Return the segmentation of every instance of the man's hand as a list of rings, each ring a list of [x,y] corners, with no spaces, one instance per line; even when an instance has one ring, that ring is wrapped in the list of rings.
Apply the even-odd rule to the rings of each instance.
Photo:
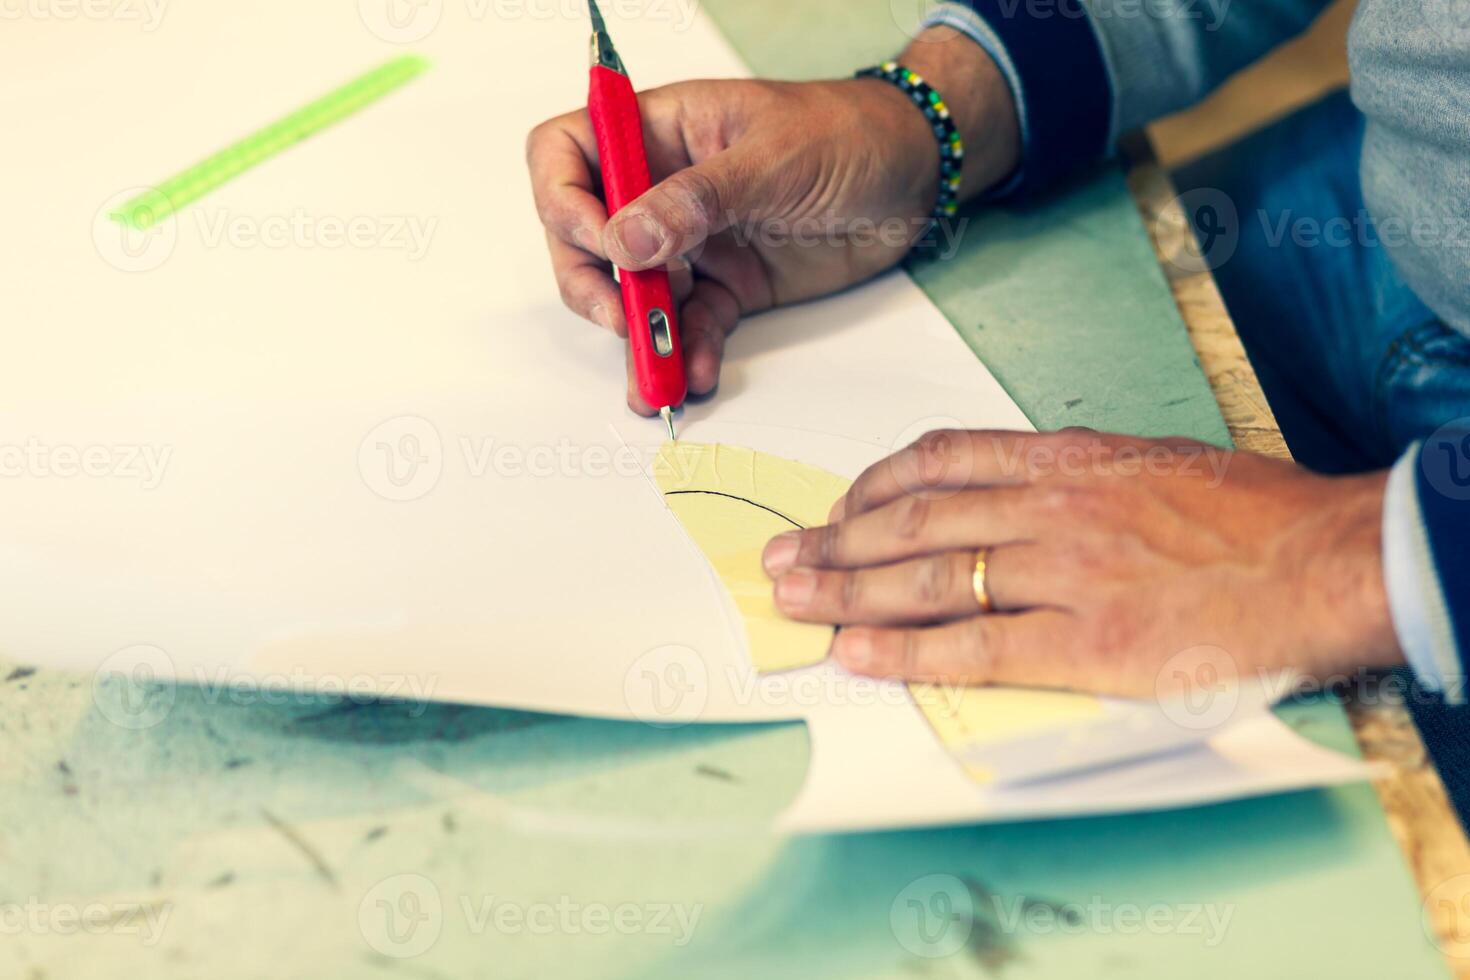
[[[600,193],[595,138],[585,110],[538,125],[529,138],[527,152],[534,192],[563,299],[571,309],[623,337],[627,329],[611,266],[634,269],[669,266],[679,310],[691,393],[707,394],[717,383],[725,338],[743,315],[833,292],[896,265],[923,230],[937,193],[939,150],[929,126],[903,93],[880,79],[827,82],[701,81],[673,85],[640,94],[649,162],[657,185],[609,221]],[[978,46],[943,27],[937,37],[922,36],[902,59],[946,96],[968,147],[962,195],[973,196],[1014,168],[1020,147],[1014,104],[1000,72]],[[628,405],[646,415],[654,410],[642,402],[630,375]]]
[[[1161,670],[1171,657],[1199,647],[1218,647],[1241,676],[1291,667],[1316,678],[1402,662],[1382,582],[1380,535],[1385,474],[1327,479],[1287,463],[1180,439],[1148,440],[1071,430],[1058,433],[937,432],[865,471],[833,509],[832,524],[774,538],[763,554],[779,608],[793,619],[841,625],[832,649],[839,662],[858,673],[914,679],[1051,687],[1136,696],[1155,694]],[[971,584],[977,549],[988,548],[987,591],[995,611],[984,615]]]

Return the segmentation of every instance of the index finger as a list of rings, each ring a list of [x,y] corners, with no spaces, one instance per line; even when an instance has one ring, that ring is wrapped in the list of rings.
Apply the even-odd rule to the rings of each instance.
[[[537,213],[547,230],[561,240],[604,259],[608,258],[601,245],[602,232],[609,219],[605,205],[598,195],[597,156],[596,141],[588,114],[583,109],[548,121],[534,128],[527,139],[526,155]]]
[[[1061,482],[1086,482],[1104,471],[1102,463],[1114,453],[1127,449],[1138,451],[1149,446],[1149,441],[1075,427],[1052,432],[1027,432],[1000,430],[938,430],[926,434],[910,446],[867,468],[832,509],[832,521],[880,507],[905,496],[946,496],[967,488]]]
[[[835,521],[879,508],[905,496],[946,494],[977,486],[1026,483],[1015,467],[1006,465],[1021,439],[1035,434],[1005,431],[936,430],[926,434],[914,443],[867,468],[833,506],[830,519]]]

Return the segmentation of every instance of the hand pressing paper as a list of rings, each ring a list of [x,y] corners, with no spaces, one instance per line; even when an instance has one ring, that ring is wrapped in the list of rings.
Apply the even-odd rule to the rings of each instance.
[[[907,698],[867,700],[840,694],[808,707],[806,719],[812,741],[812,766],[801,793],[776,824],[791,831],[854,830],[1148,809],[1191,804],[1364,778],[1362,765],[1304,741],[1265,710],[1240,713],[1239,722],[1205,730],[1157,724],[1132,736],[1137,714],[1161,706],[1059,691],[917,683],[905,686]],[[759,674],[831,672],[844,692],[836,666],[824,664],[834,631],[829,626],[788,621],[777,610],[759,557],[769,538],[786,530],[820,525],[851,481],[805,464],[731,445],[668,443],[659,452],[652,475],[666,503],[712,566],[741,615],[751,662]],[[855,692],[872,680],[852,677]]]
[[[759,560],[765,544],[778,533],[825,524],[831,507],[850,485],[849,480],[805,464],[735,446],[667,442],[655,462],[654,477],[668,505],[711,564],[741,614],[753,667],[761,674],[807,667],[826,659],[834,630],[826,625],[795,622],[783,616],[774,605],[771,582]],[[1094,719],[1103,713],[1101,700],[1089,695],[1015,688],[966,688],[928,683],[908,685],[915,703],[946,748],[953,753]],[[983,783],[991,777],[983,767],[967,766],[970,776]]]

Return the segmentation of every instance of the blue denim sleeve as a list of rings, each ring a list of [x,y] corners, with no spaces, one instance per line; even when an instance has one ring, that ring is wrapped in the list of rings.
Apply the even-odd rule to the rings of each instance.
[[[1023,195],[1044,189],[1081,167],[1110,154],[1120,135],[1200,99],[1230,75],[1304,29],[1327,4],[1327,0],[952,0],[936,5],[923,20],[926,27],[944,23],[967,34],[996,60],[1011,87],[1022,123],[1023,155],[1020,171],[995,196]]]

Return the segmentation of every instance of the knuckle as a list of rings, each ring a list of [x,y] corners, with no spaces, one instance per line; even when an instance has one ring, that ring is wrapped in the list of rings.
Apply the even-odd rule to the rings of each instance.
[[[845,506],[845,513],[849,516],[864,512],[870,495],[870,488],[874,481],[879,479],[879,468],[887,464],[886,460],[869,466],[856,478],[844,494]]]
[[[845,614],[852,614],[858,612],[862,607],[864,587],[864,576],[860,573],[848,573],[841,576],[837,597],[838,601],[839,611]]]
[[[895,503],[892,519],[893,523],[893,532],[899,540],[912,541],[921,538],[930,524],[932,508],[929,500],[916,494],[909,494]]]
[[[1100,548],[1092,538],[1084,536],[1072,536],[1036,562],[1037,578],[1043,578],[1059,590],[1069,590],[1085,583],[1100,580],[1107,581],[1117,570],[1114,563],[1117,556],[1114,548]]]
[[[839,525],[810,529],[803,532],[798,553],[800,563],[808,566],[825,567],[830,566],[836,558]]]
[[[921,634],[918,630],[903,630],[899,635],[897,656],[898,670],[901,675],[907,678],[918,680],[924,679],[921,673],[922,659]]]
[[[1098,443],[1102,440],[1102,435],[1096,430],[1078,425],[1064,428],[1044,437],[1045,441],[1059,448],[1085,447]]]
[[[1049,518],[1063,518],[1072,516],[1077,504],[1078,495],[1068,486],[1046,486],[1032,492],[1033,503],[1043,515]]]
[[[570,308],[573,307],[573,291],[568,276],[559,276],[557,282],[559,295],[563,304]]]
[[[1098,609],[1093,619],[1091,646],[1103,658],[1115,660],[1135,650],[1142,635],[1141,624],[1130,609],[1116,602],[1108,602]]]
[[[524,156],[528,169],[534,169],[536,154],[545,141],[551,122],[547,120],[534,126],[528,131],[524,145]]]
[[[943,605],[953,590],[955,581],[955,569],[953,557],[946,555],[934,555],[923,560],[917,565],[915,578],[913,583],[914,597],[924,608],[931,609]]]
[[[690,168],[677,174],[665,184],[663,218],[672,231],[683,237],[703,236],[720,210],[721,192],[716,182],[707,174]],[[687,250],[681,246],[680,252]]]
[[[561,236],[565,236],[566,230],[575,224],[577,219],[574,211],[568,207],[562,197],[553,193],[545,198],[540,206],[539,213],[543,226]]]
[[[1064,519],[1075,524],[1080,523],[1091,526],[1102,520],[1110,509],[1108,495],[1071,488],[1058,490],[1047,509],[1048,513],[1060,519]]]
[[[928,432],[914,443],[904,459],[904,469],[900,471],[900,483],[910,489],[936,487],[955,477],[965,478],[973,468],[973,448],[970,434],[962,430],[941,429]]]
[[[568,307],[574,310],[578,310],[582,292],[577,281],[577,277],[570,274],[558,275],[558,289],[561,300]]]
[[[953,454],[955,445],[966,436],[962,431],[953,429],[936,429],[925,433],[914,444],[913,448],[923,462],[938,462],[947,461]]]

